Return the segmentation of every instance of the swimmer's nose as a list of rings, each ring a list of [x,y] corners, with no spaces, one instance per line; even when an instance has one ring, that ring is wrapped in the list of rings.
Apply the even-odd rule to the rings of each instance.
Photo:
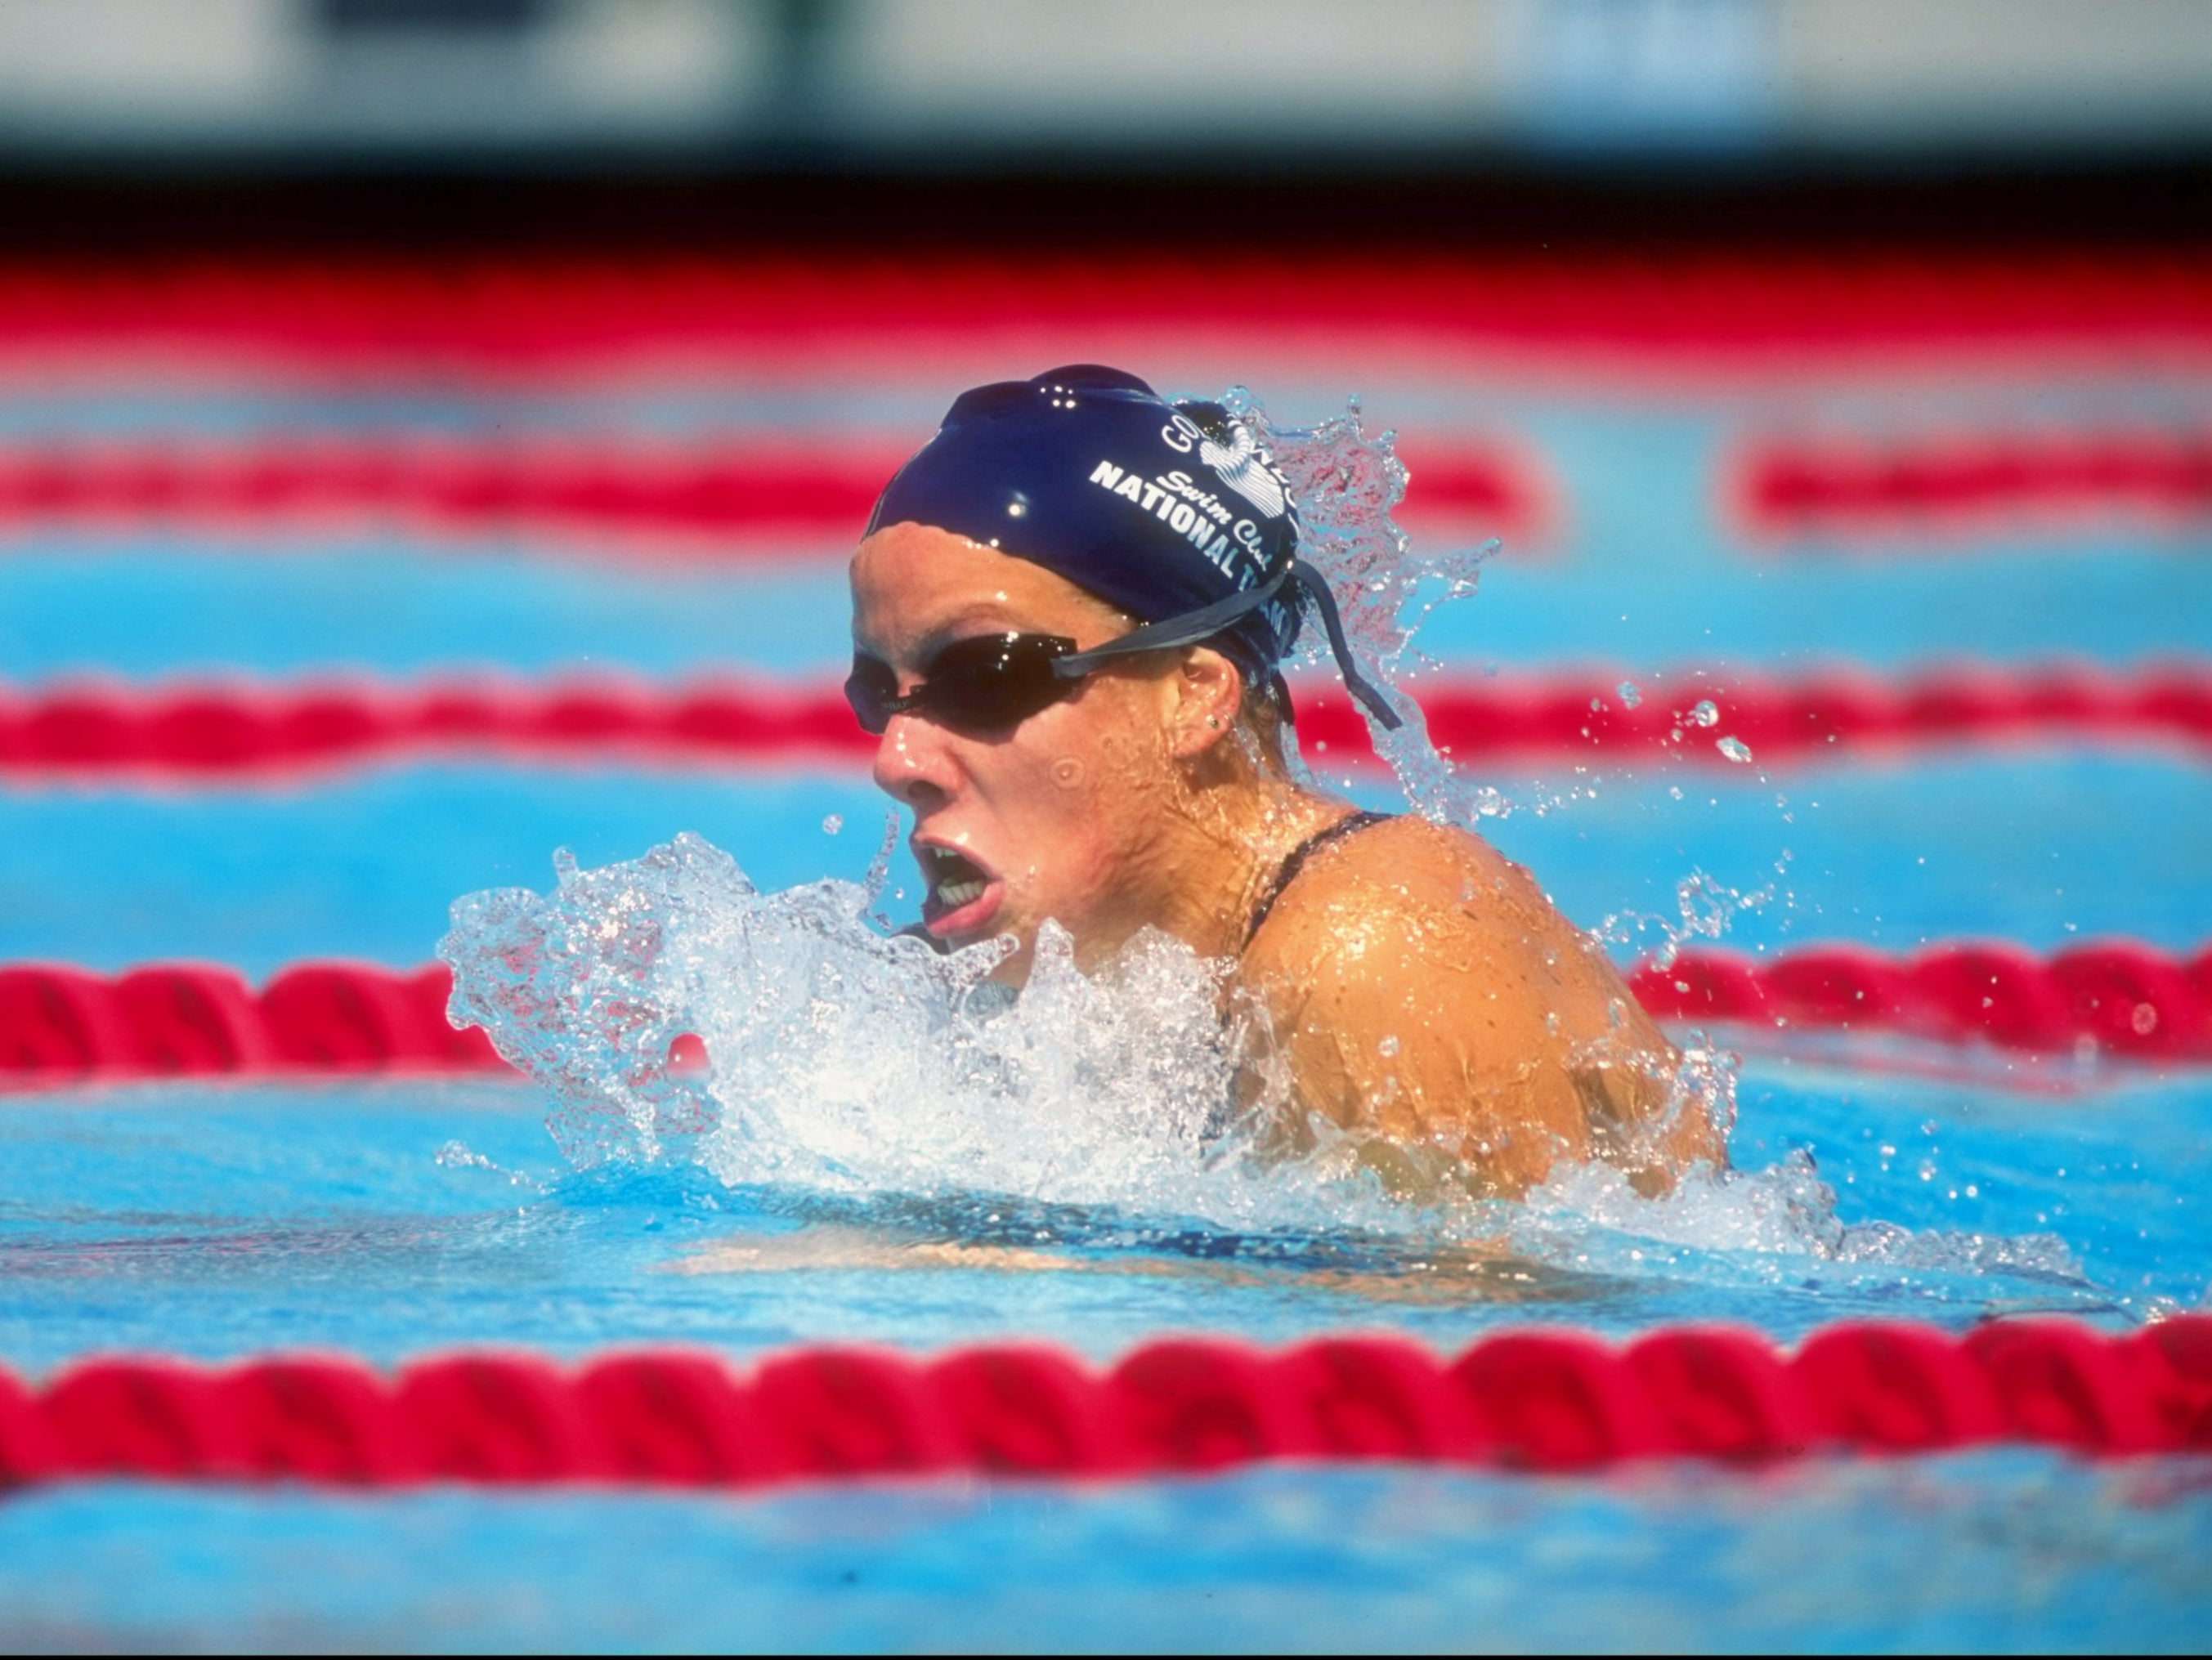
[[[951,757],[945,753],[941,733],[930,723],[902,713],[892,716],[878,745],[872,767],[872,778],[882,791],[909,807],[924,810],[951,798],[955,781]]]

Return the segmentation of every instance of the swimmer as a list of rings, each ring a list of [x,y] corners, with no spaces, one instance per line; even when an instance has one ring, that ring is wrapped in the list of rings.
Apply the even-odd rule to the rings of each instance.
[[[1297,556],[1297,506],[1253,433],[1214,404],[1167,402],[1126,373],[1085,364],[968,392],[885,489],[850,567],[854,660],[846,694],[863,727],[878,739],[873,778],[915,815],[910,844],[928,885],[921,929],[941,949],[1010,938],[999,978],[1018,986],[1048,918],[1068,931],[1079,967],[1095,967],[1147,927],[1231,964],[1224,1007],[1244,1061],[1238,1092],[1278,1146],[1297,1149],[1333,1125],[1398,1192],[1519,1195],[1561,1161],[1612,1160],[1646,1194],[1664,1191],[1692,1162],[1722,1163],[1725,1149],[1700,1106],[1671,1087],[1678,1058],[1599,948],[1557,912],[1529,876],[1467,830],[1364,812],[1298,783],[1285,759],[1293,710],[1279,668],[1309,616],[1325,630],[1350,693],[1387,725],[1398,718],[1356,667],[1324,580]]]

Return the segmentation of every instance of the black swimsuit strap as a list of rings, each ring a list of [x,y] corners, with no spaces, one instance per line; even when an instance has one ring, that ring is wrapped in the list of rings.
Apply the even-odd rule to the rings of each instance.
[[[1280,897],[1299,873],[1307,860],[1316,852],[1371,825],[1386,821],[1392,815],[1360,810],[1336,821],[1304,840],[1283,860],[1251,914],[1243,945],[1248,948]]]

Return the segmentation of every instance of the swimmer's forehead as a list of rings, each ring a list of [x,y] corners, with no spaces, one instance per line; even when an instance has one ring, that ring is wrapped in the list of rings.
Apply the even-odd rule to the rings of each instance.
[[[1127,626],[1117,613],[1054,572],[944,532],[902,524],[878,532],[862,544],[851,563],[852,637],[856,651],[889,661],[922,659],[954,641],[981,633],[1042,632],[1103,639]]]
[[[852,639],[857,653],[890,661],[902,654],[924,659],[950,643],[975,635],[1042,631],[1024,617],[1018,609],[993,599],[964,605],[919,632],[897,641],[879,640],[862,627],[856,614]]]

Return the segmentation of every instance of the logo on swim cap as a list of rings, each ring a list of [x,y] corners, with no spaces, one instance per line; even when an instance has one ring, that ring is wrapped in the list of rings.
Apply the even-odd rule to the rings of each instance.
[[[1224,446],[1206,438],[1200,445],[1200,459],[1220,476],[1224,482],[1268,517],[1279,517],[1289,505],[1286,481],[1273,466],[1271,459],[1244,425],[1231,423],[1231,445]]]
[[[1230,417],[1218,422],[1222,435],[1218,439],[1190,417],[1178,410],[1163,438],[1176,448],[1188,454],[1194,443],[1200,460],[1218,474],[1222,482],[1270,519],[1282,516],[1289,504],[1288,482],[1273,465],[1272,459],[1247,426]]]

